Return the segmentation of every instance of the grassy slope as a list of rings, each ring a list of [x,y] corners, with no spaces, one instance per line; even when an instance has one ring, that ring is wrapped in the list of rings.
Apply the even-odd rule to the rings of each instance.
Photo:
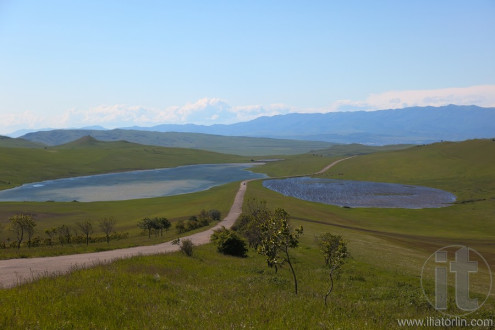
[[[328,157],[337,156],[347,156],[369,154],[379,152],[392,151],[406,149],[411,147],[414,145],[406,144],[402,144],[379,146],[371,146],[360,144],[355,143],[353,144],[338,144],[325,149],[312,151],[311,153]]]
[[[454,242],[466,233],[472,233],[467,242],[475,241],[477,249],[485,255],[491,251],[493,233],[492,217],[484,219],[485,230],[477,229],[473,219],[473,210],[494,210],[492,201],[459,204],[453,207],[431,210],[345,209],[288,198],[263,188],[260,182],[250,183],[248,196],[267,200],[271,207],[285,207],[295,218],[294,225],[303,224],[305,231],[301,246],[294,251],[295,267],[299,277],[300,295],[293,296],[290,273],[284,268],[276,276],[252,250],[247,260],[216,255],[212,246],[200,247],[192,260],[179,254],[135,258],[88,270],[78,271],[68,277],[50,278],[2,292],[0,300],[0,325],[6,328],[44,327],[113,328],[156,328],[165,325],[172,328],[230,328],[234,327],[275,328],[397,328],[396,318],[442,317],[430,307],[422,296],[418,278],[422,264],[438,245]],[[492,147],[484,141],[471,141],[464,144],[441,144],[412,150],[358,157],[342,163],[327,176],[421,184],[453,189],[461,196],[487,197],[491,195],[495,171],[489,171]],[[314,235],[326,231],[341,234],[348,240],[353,258],[345,267],[338,280],[328,308],[322,307],[322,295],[327,287],[327,275],[314,242]],[[310,169],[321,165],[317,156],[302,165],[294,159],[267,165],[272,175],[305,174]],[[495,318],[495,302],[491,297],[481,310],[468,318]],[[404,157],[412,157],[423,170],[410,173],[396,168]],[[456,174],[472,167],[475,163],[480,166],[478,171],[471,173],[462,180],[456,179]],[[367,170],[378,175],[364,177]],[[473,190],[478,181],[482,190]],[[464,150],[468,154],[464,158],[458,153]],[[404,161],[404,166],[410,166],[410,161]],[[450,160],[456,154],[458,161]],[[447,157],[437,156],[440,151]],[[379,162],[384,158],[390,161]]]
[[[2,159],[0,163],[0,189],[7,189],[25,183],[64,177],[69,177],[110,172],[169,167],[182,165],[212,163],[242,162],[250,161],[247,157],[222,154],[199,150],[147,146],[124,142],[102,142],[82,139],[83,140],[63,146],[40,149],[14,148],[0,148],[0,154]]]
[[[42,148],[43,146],[42,144],[33,142],[26,140],[18,138],[12,138],[0,135],[0,147],[4,148]]]

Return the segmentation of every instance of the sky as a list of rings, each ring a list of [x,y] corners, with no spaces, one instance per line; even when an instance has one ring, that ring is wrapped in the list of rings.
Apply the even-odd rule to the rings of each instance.
[[[425,105],[470,104],[488,107],[495,105],[495,1],[418,0],[414,1],[256,1],[162,1],[92,0],[78,1],[0,0],[0,134],[7,134],[20,129],[84,127],[98,125],[108,128],[179,123],[209,124],[238,122],[275,114],[390,109]]]

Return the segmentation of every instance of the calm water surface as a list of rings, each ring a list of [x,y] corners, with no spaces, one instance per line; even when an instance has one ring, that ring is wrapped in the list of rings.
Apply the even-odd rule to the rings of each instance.
[[[409,208],[413,209],[426,208],[436,208],[448,206],[456,200],[456,196],[449,192],[437,189],[427,187],[388,183],[341,180],[312,178],[308,177],[299,177],[296,178],[265,180],[262,185],[270,189],[286,195],[304,200],[340,206],[359,207],[392,208]]]
[[[75,200],[83,202],[124,200],[168,196],[200,191],[231,182],[240,180],[266,177],[265,175],[248,171],[255,164],[203,164],[160,169],[126,172],[51,180],[42,182],[26,184],[9,190],[0,191],[0,201],[71,201]]]

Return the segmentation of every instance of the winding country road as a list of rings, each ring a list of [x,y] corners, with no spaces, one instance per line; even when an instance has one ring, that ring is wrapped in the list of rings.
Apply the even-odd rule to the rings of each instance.
[[[0,287],[8,288],[46,276],[60,275],[65,274],[74,269],[91,267],[100,264],[109,263],[118,259],[127,258],[134,256],[156,254],[174,252],[179,250],[179,245],[174,245],[170,242],[172,241],[150,246],[143,246],[100,252],[49,257],[18,259],[0,260]],[[205,231],[190,235],[181,239],[190,239],[194,245],[201,245],[209,243],[213,231],[222,227],[231,228],[242,212],[244,197],[247,187],[247,182],[252,180],[247,180],[241,182],[233,203],[231,208],[226,217],[213,227]],[[321,174],[340,162],[353,157],[350,157],[333,162],[315,174]]]

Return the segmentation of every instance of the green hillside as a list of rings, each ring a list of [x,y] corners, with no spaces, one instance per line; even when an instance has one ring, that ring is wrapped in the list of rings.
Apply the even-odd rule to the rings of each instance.
[[[337,144],[325,149],[312,151],[310,153],[314,154],[328,157],[337,156],[348,156],[369,154],[377,152],[392,151],[406,149],[415,146],[410,144],[400,144],[380,146],[371,146],[360,144],[355,143],[353,144]]]
[[[326,148],[334,144],[327,142],[290,140],[263,138],[232,136],[225,136],[197,133],[157,132],[115,129],[106,131],[100,130],[61,130],[45,131],[26,134],[23,138],[31,141],[45,144],[50,146],[54,146],[68,143],[88,135],[100,141],[128,141],[145,145],[149,145],[179,148],[189,148],[205,150],[216,152],[248,156],[301,154],[314,150]]]
[[[193,164],[237,162],[247,162],[250,158],[191,149],[171,148],[152,146],[146,146],[123,141],[105,142],[86,137],[68,144],[56,147],[50,147],[38,149],[0,147],[0,154],[2,158],[0,165],[0,189],[8,189],[25,183],[58,178],[122,171],[159,168]]]
[[[43,147],[43,144],[30,141],[20,138],[12,138],[4,136],[0,136],[0,147],[13,148],[39,148]]]

